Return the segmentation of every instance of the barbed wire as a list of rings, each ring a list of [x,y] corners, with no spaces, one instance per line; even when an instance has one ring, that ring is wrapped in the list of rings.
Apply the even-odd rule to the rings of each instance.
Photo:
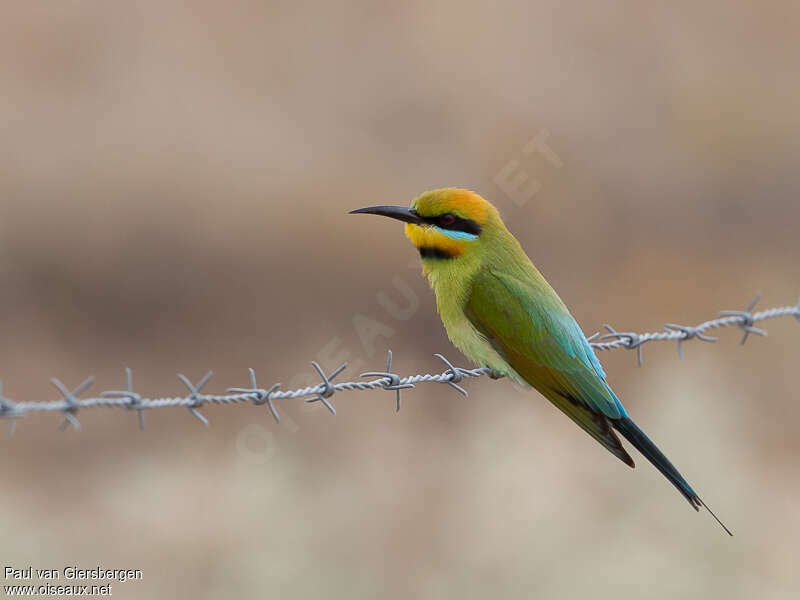
[[[204,405],[211,404],[229,405],[243,403],[266,406],[275,420],[279,423],[279,414],[274,402],[279,400],[302,399],[307,403],[320,402],[335,416],[336,410],[330,400],[335,393],[345,391],[361,391],[378,389],[395,392],[396,411],[400,411],[402,400],[401,391],[415,387],[418,383],[438,383],[448,385],[464,396],[469,394],[460,384],[467,378],[497,375],[487,368],[468,369],[455,366],[441,354],[434,355],[448,367],[440,373],[427,373],[402,377],[392,371],[392,353],[389,349],[385,370],[361,373],[360,377],[371,380],[333,383],[334,379],[345,370],[346,362],[327,374],[317,362],[310,362],[322,380],[319,384],[293,390],[281,390],[277,383],[268,388],[259,387],[254,369],[249,369],[249,386],[228,388],[225,394],[200,393],[212,377],[212,371],[207,372],[196,384],[181,373],[178,377],[188,389],[188,395],[174,397],[146,398],[133,391],[132,371],[126,368],[126,386],[124,390],[107,390],[94,398],[79,398],[95,381],[91,376],[71,390],[58,379],[50,379],[62,397],[53,401],[14,401],[4,396],[0,380],[0,417],[9,422],[8,434],[12,435],[17,420],[31,412],[60,412],[65,417],[58,429],[62,430],[71,425],[76,431],[81,427],[76,415],[81,410],[103,407],[124,409],[137,412],[140,428],[144,430],[144,411],[169,407],[184,407],[207,427],[210,421],[198,410]],[[607,334],[596,333],[586,339],[593,348],[600,351],[621,348],[636,350],[638,365],[642,365],[642,348],[645,343],[655,341],[676,341],[679,356],[683,358],[682,342],[695,339],[713,343],[718,339],[705,334],[711,329],[736,326],[743,330],[742,345],[746,342],[750,334],[766,336],[767,332],[754,326],[757,322],[783,316],[794,316],[800,323],[800,299],[795,306],[778,307],[756,312],[752,312],[761,295],[757,295],[744,310],[727,310],[719,312],[719,317],[693,326],[687,326],[670,323],[664,325],[664,331],[647,333],[621,332],[606,324]]]

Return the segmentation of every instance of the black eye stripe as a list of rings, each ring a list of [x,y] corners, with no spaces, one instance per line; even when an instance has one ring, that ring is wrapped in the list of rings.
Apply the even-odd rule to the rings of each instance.
[[[444,229],[459,231],[475,235],[480,235],[482,228],[478,223],[472,220],[459,217],[451,213],[444,213],[453,218],[453,222],[446,225],[441,222],[442,215],[427,217],[423,217],[423,220],[432,225],[440,227]]]

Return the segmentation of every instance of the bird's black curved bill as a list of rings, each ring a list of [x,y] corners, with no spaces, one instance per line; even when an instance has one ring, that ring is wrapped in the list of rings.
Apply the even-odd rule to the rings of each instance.
[[[424,223],[422,218],[409,208],[400,206],[373,206],[352,210],[348,214],[373,214],[388,217],[409,223],[420,224]]]

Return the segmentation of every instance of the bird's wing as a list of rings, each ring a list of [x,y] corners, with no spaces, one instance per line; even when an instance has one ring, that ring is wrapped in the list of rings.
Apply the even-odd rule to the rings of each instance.
[[[482,271],[476,275],[465,305],[465,314],[475,327],[504,358],[519,376],[535,388],[616,456],[631,466],[633,462],[614,433],[608,419],[618,419],[626,414],[621,404],[605,381],[605,373],[577,323],[552,289],[544,280],[527,282],[507,274],[494,271]]]

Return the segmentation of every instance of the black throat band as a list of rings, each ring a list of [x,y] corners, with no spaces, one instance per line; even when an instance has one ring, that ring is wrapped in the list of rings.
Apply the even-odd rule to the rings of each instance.
[[[452,259],[457,256],[439,248],[428,246],[418,247],[419,254],[422,259],[430,259],[443,260]]]

